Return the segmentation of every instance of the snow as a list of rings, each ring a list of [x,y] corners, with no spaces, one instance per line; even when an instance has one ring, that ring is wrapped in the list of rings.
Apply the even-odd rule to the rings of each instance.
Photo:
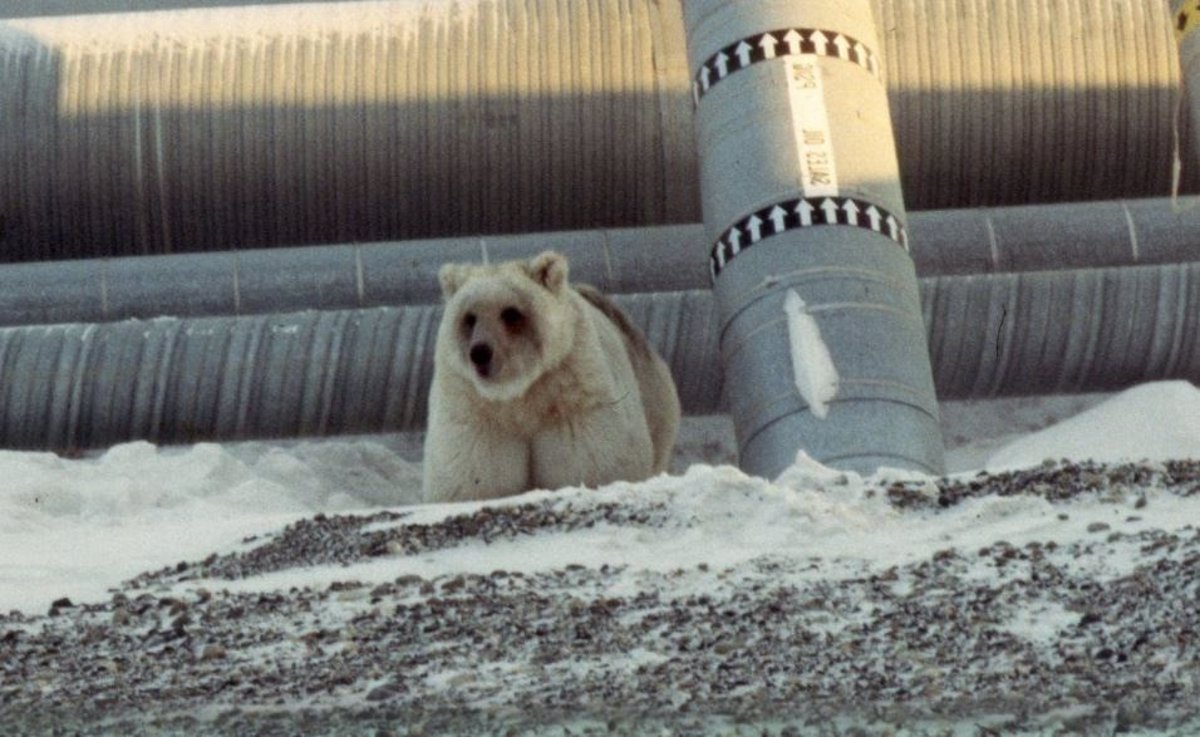
[[[808,313],[806,303],[794,289],[788,291],[784,300],[795,385],[816,418],[824,420],[828,411],[828,404],[836,397],[839,386],[839,377],[828,348],[822,339],[818,322]]]
[[[342,512],[416,501],[420,470],[377,441],[357,440],[297,443],[289,446],[259,443],[161,448],[142,442],[119,445],[94,458],[67,459],[48,453],[0,451],[0,610],[44,611],[52,600],[67,595],[86,601],[105,597],[109,588],[137,573],[235,546],[244,538],[318,512]]]
[[[478,508],[483,503],[415,506],[419,492],[419,446],[411,439],[388,437],[278,443],[206,444],[171,449],[131,442],[90,458],[68,459],[45,453],[1,452],[0,461],[0,611],[45,612],[52,601],[66,595],[76,601],[104,600],[110,589],[141,572],[246,548],[245,540],[311,515],[402,507],[413,512],[404,522],[431,522]],[[1162,493],[1134,515],[1133,501],[1080,499],[1060,504],[1029,496],[972,498],[942,513],[906,514],[869,491],[891,476],[934,494],[932,480],[886,471],[872,480],[825,468],[800,453],[796,464],[774,482],[746,475],[732,466],[699,464],[637,484],[615,483],[601,492],[606,501],[668,510],[671,536],[629,525],[608,525],[490,544],[468,544],[428,554],[377,558],[350,571],[340,567],[292,570],[227,585],[263,589],[327,583],[352,576],[365,581],[385,581],[408,573],[427,577],[502,569],[536,573],[569,564],[627,566],[633,579],[704,565],[716,571],[773,554],[814,561],[812,576],[833,577],[917,560],[943,548],[976,549],[1002,539],[1019,546],[1054,534],[1087,541],[1095,524],[1123,525],[1122,529],[1176,529],[1200,516],[1200,499]],[[1200,390],[1182,381],[1142,385],[1106,399],[1081,413],[1019,437],[993,452],[983,465],[989,468],[1033,467],[1048,458],[1109,460],[1200,457]],[[1012,430],[1011,406],[996,401],[949,407],[947,432],[953,459]],[[724,424],[694,423],[683,441],[719,458],[729,453]],[[537,492],[489,504],[494,507],[548,498],[575,505],[594,491]],[[1026,413],[1056,419],[1063,399],[1023,400]],[[1119,555],[1081,561],[1113,576],[1127,567]],[[960,428],[966,426],[975,437],[964,444]]]
[[[991,471],[1026,466],[1040,454],[1043,458],[1100,459],[1108,461],[1158,461],[1176,458],[1196,457],[1200,451],[1200,392],[1187,381],[1169,381],[1134,387],[1104,403],[1039,432],[1016,440],[992,455],[985,466]]]

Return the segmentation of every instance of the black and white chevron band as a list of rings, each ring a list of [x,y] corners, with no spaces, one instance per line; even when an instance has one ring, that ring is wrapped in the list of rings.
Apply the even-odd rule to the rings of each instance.
[[[877,78],[881,76],[878,59],[874,52],[855,38],[838,32],[805,28],[786,28],[753,35],[726,46],[706,60],[694,77],[693,92],[696,104],[713,87],[735,72],[753,65],[779,57],[812,54],[845,60],[863,67]]]
[[[791,199],[758,210],[743,218],[726,230],[713,246],[710,261],[710,271],[714,281],[723,269],[738,255],[766,238],[799,228],[837,225],[863,228],[887,236],[907,251],[908,239],[904,223],[887,210],[872,203],[852,197],[829,196]]]

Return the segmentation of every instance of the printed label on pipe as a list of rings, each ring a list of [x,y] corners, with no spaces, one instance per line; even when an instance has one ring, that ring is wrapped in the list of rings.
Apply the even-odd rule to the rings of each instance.
[[[785,66],[793,126],[801,175],[801,191],[805,197],[826,197],[839,195],[836,166],[832,143],[822,75],[818,59],[814,54],[789,58]]]

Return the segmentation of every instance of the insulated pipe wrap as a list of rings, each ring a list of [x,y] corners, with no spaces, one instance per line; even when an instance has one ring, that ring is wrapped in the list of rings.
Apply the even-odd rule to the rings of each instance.
[[[172,442],[417,429],[423,426],[439,308],[421,305],[326,312],[0,328],[0,444],[7,448],[62,449],[104,446],[131,439]],[[958,275],[921,279],[921,296],[938,393],[947,399],[1078,391],[1107,391],[1154,379],[1184,379],[1200,383],[1200,263],[978,276]],[[698,290],[647,295],[619,295],[617,299],[669,363],[688,414],[706,414],[725,410],[717,335],[718,321],[711,291]],[[873,433],[890,429],[864,418]]]
[[[0,21],[0,258],[14,261],[691,222],[701,220],[691,96],[679,0],[464,0],[424,3],[382,0]],[[1110,0],[873,0],[878,40],[908,206],[910,210],[1163,195],[1170,187],[1173,105],[1179,84],[1170,10],[1166,3]],[[1187,166],[1184,189],[1194,191],[1196,167]]]
[[[166,318],[95,324],[68,324],[0,329],[0,442],[4,447],[60,449],[103,446],[135,438],[164,443],[411,430],[424,426],[440,307],[422,305],[234,317]],[[699,292],[625,296],[619,301],[664,356],[677,378],[681,400],[693,411],[711,413],[719,410],[720,380],[710,294]]]
[[[1152,0],[872,0],[884,45],[898,150],[903,160],[903,187],[911,210],[1165,195],[1170,189],[1173,146],[1172,132],[1179,75],[1171,36],[1174,19],[1166,2]],[[1185,166],[1187,190],[1195,190],[1197,166]]]
[[[1149,266],[930,278],[922,281],[923,311],[928,326],[930,352],[940,396],[948,398],[1117,390],[1139,382],[1178,378],[1200,383],[1200,262]]]
[[[687,225],[366,244],[14,264],[0,269],[0,325],[113,321],[166,315],[188,317],[432,303],[441,299],[435,274],[443,263],[528,258],[545,249],[558,249],[570,258],[573,280],[590,283],[609,293],[641,293],[706,289],[710,283],[703,225]],[[1174,208],[1169,198],[1142,200],[919,212],[909,214],[910,249],[920,277],[1182,263],[1196,259],[1200,208]]]
[[[425,361],[410,359],[424,355],[436,325],[437,309],[421,308],[301,313],[233,318],[163,319],[87,325],[75,324],[0,330],[0,369],[4,376],[0,429],[5,447],[66,448],[101,446],[136,437],[170,444],[215,439],[366,432],[390,426],[408,427],[422,419],[431,366]]]
[[[438,3],[392,0],[12,20],[0,23],[0,137],[4,144],[0,170],[0,244],[8,261],[168,252],[679,222],[696,213],[695,163],[678,4],[642,0],[458,0]]]
[[[882,465],[939,473],[943,461],[937,407],[926,350],[913,265],[907,253],[906,218],[870,6],[865,2],[792,3],[781,0],[739,3],[691,0],[684,4],[690,63],[694,73],[706,243],[713,243],[712,268],[729,407],[737,431],[741,468],[770,478],[791,464],[800,448],[822,463],[870,474]],[[799,309],[784,307],[798,295]]]

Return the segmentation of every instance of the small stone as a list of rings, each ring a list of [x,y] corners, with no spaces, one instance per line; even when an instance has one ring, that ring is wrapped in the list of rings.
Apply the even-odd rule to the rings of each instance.
[[[400,695],[400,690],[396,684],[384,684],[373,689],[368,692],[365,697],[368,702],[378,702],[393,699]]]
[[[210,661],[223,659],[226,657],[227,653],[226,649],[220,645],[216,644],[210,644],[203,649],[200,657],[201,661]]]
[[[1108,523],[1100,522],[1093,522],[1087,526],[1086,530],[1090,533],[1096,533],[1108,531],[1112,528]]]

